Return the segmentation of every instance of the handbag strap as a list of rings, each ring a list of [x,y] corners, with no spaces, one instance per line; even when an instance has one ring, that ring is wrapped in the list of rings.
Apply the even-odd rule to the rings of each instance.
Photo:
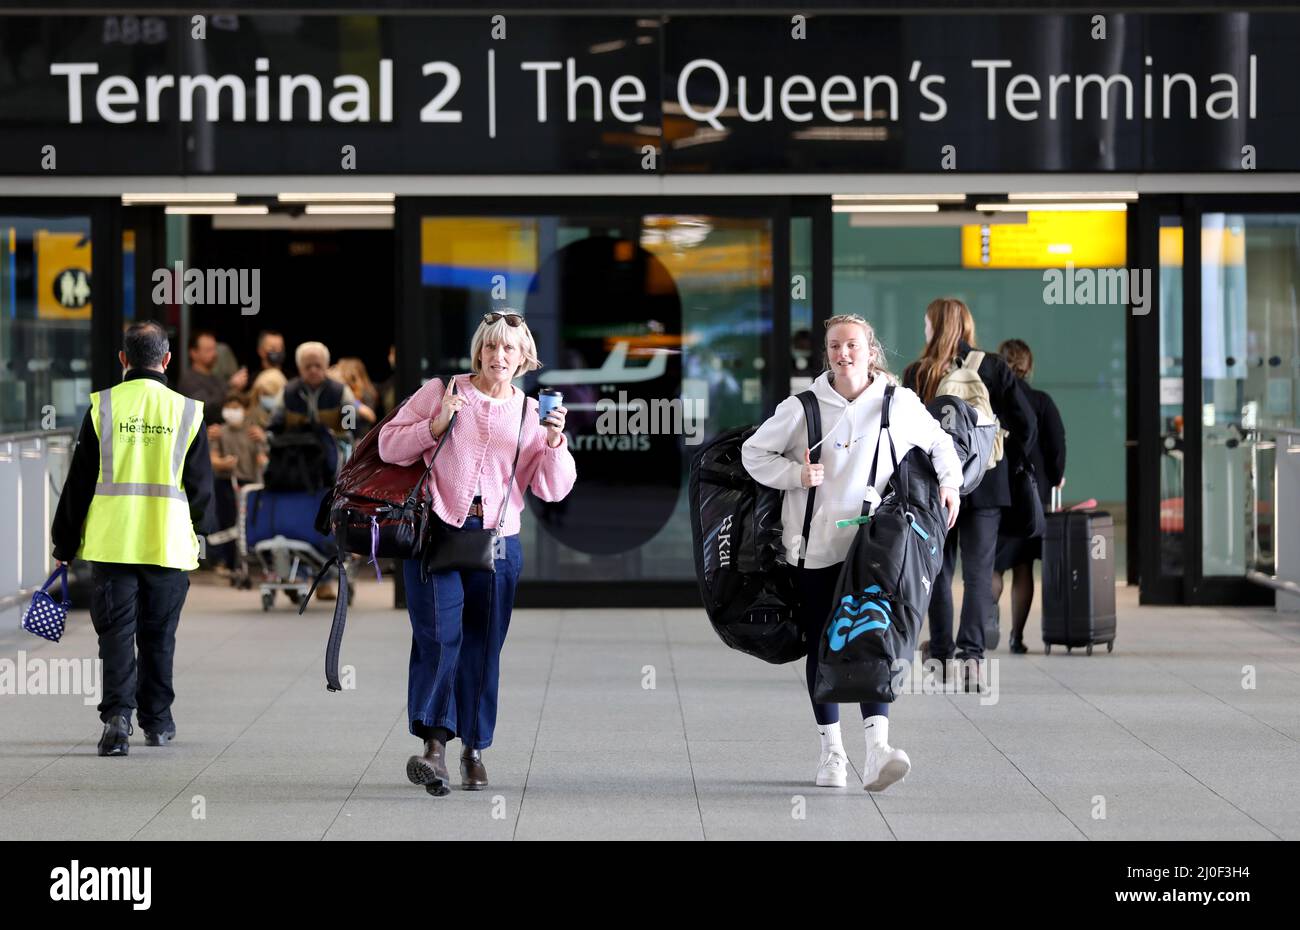
[[[46,581],[41,587],[41,592],[47,592],[47,590],[57,577],[61,582],[61,603],[67,605],[69,601],[67,579],[68,571],[66,563],[55,568]]]
[[[807,434],[807,447],[811,450],[809,454],[809,464],[816,464],[820,462],[822,431],[819,402],[813,391],[807,390],[798,395],[804,411]],[[816,487],[809,487],[807,496],[798,564],[798,568],[803,568],[815,505]]]
[[[443,434],[438,440],[428,464],[422,476],[412,488],[405,501],[405,509],[411,509],[422,495],[428,483],[434,462],[442,447],[449,441],[455,420],[458,415],[458,411],[454,411]],[[453,374],[449,379],[449,390],[444,396],[454,396],[456,392],[455,376]]]
[[[510,475],[506,483],[502,504],[496,524],[493,529],[493,536],[499,535],[513,485],[522,444],[522,434],[527,415],[527,396],[523,400],[517,445]]]
[[[877,468],[882,440],[888,434],[891,461],[894,473],[898,473],[898,463],[894,441],[890,429],[890,409],[895,387],[893,384],[888,384],[885,389],[882,405],[880,428],[868,478],[869,487],[875,488]],[[866,516],[865,505],[863,516]],[[904,497],[906,493],[904,489]]]

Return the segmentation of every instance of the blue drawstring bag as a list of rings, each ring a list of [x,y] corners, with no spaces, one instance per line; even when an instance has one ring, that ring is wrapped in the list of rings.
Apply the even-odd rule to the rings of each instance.
[[[33,594],[31,602],[24,614],[22,620],[23,629],[33,634],[57,643],[64,633],[67,612],[71,605],[68,597],[67,574],[67,565],[60,565],[49,577],[42,587]],[[61,582],[61,602],[56,602],[46,591],[57,577]]]

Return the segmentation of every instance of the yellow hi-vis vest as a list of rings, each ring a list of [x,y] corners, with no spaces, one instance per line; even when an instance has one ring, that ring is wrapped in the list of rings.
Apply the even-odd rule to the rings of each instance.
[[[188,498],[181,479],[187,451],[202,427],[202,403],[174,392],[158,381],[140,377],[91,395],[91,417],[99,443],[100,468],[94,496],[87,515],[78,556],[89,561],[155,565],[193,571],[198,567],[199,544],[193,528]]]

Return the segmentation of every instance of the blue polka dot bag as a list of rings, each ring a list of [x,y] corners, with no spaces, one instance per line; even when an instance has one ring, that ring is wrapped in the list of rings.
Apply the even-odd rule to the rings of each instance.
[[[67,612],[71,605],[68,597],[67,574],[67,565],[62,565],[55,570],[40,589],[33,594],[31,602],[22,619],[22,626],[24,630],[51,641],[58,642],[64,633]],[[57,577],[61,582],[61,602],[56,602],[47,590]]]

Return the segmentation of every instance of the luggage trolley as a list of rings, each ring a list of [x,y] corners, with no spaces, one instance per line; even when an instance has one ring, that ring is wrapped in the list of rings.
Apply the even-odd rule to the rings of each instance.
[[[260,483],[240,488],[237,543],[241,564],[261,569],[262,577],[259,587],[263,610],[268,612],[274,604],[276,592],[283,592],[294,605],[305,597],[315,576],[334,553],[334,542],[315,531],[314,520],[325,492],[268,492]],[[348,572],[349,581],[355,580],[357,560],[345,557],[339,569]],[[354,598],[355,584],[349,583],[347,595],[349,606]]]

